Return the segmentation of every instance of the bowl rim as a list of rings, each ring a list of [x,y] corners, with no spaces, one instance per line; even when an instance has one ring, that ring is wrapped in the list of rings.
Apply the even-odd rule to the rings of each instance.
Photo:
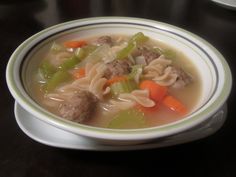
[[[184,131],[197,125],[212,116],[226,101],[230,93],[232,85],[232,77],[230,69],[225,59],[216,48],[200,37],[190,32],[178,27],[165,23],[147,19],[130,17],[94,17],[92,18],[87,18],[65,22],[45,29],[37,33],[24,41],[14,52],[11,56],[6,68],[6,79],[9,90],[18,103],[26,110],[34,115],[41,120],[59,128],[69,131],[73,133],[85,136],[92,138],[108,140],[145,140],[167,136]],[[108,22],[106,23],[117,22],[121,23],[127,22],[133,24],[140,24],[165,29],[183,35],[187,39],[190,37],[196,40],[196,41],[215,54],[221,63],[225,73],[224,84],[220,93],[220,94],[216,100],[204,110],[189,119],[185,119],[174,124],[166,124],[168,125],[141,129],[111,129],[89,126],[72,122],[58,117],[50,113],[46,113],[45,111],[39,110],[40,106],[32,105],[30,101],[22,92],[18,86],[19,81],[16,81],[13,73],[17,63],[17,59],[22,50],[28,47],[29,51],[29,45],[35,40],[37,40],[44,35],[54,34],[58,30],[61,28],[70,29],[70,27],[76,24],[92,24],[96,22]]]

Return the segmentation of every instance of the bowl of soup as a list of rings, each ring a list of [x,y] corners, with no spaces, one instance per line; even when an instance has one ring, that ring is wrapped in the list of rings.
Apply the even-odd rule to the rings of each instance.
[[[141,143],[155,139],[167,137],[190,129],[202,123],[212,117],[223,105],[226,101],[230,92],[232,80],[229,67],[223,56],[212,46],[208,42],[193,34],[180,28],[164,23],[145,19],[121,17],[101,17],[84,19],[67,22],[46,29],[34,35],[21,44],[12,55],[7,66],[6,76],[9,89],[15,99],[25,110],[44,122],[64,130],[101,142],[111,144],[130,144]]]

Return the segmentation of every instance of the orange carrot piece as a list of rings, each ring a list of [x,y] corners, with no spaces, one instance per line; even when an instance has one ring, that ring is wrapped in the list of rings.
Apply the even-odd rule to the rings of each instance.
[[[79,70],[73,73],[73,74],[76,79],[79,79],[85,76],[85,68],[79,68],[81,69],[77,69]]]
[[[77,48],[81,47],[88,44],[87,43],[87,42],[83,40],[79,40],[81,41],[68,41],[64,42],[64,46],[68,48]]]
[[[80,68],[79,70],[79,74],[82,76],[85,76],[85,68]]]
[[[182,115],[185,115],[187,113],[187,109],[185,105],[183,104],[177,99],[172,96],[169,95],[165,97],[162,102],[164,105],[173,111],[174,111]]]
[[[154,101],[157,103],[161,101],[162,101],[162,99],[166,96],[167,92],[167,87],[163,86],[161,86],[153,81],[149,80],[145,80],[140,83],[140,89],[141,89],[145,90],[143,89],[149,90],[149,97]]]
[[[107,79],[106,85],[109,86],[116,82],[118,82],[122,81],[127,80],[127,77],[125,76],[114,76],[114,77],[108,80]]]

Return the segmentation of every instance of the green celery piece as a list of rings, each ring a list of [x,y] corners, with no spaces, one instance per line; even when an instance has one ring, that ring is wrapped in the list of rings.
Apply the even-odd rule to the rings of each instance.
[[[98,47],[94,45],[87,45],[84,47],[83,48],[85,52],[85,58],[87,56],[96,50]]]
[[[85,49],[81,48],[77,48],[75,51],[75,56],[80,59],[83,59],[86,55]]]
[[[66,71],[60,70],[56,72],[51,78],[51,79],[48,80],[45,86],[46,91],[49,92],[55,89],[58,85],[62,83],[70,80],[71,79],[71,75]]]
[[[144,118],[144,113],[141,112],[135,109],[129,109],[120,112],[116,115],[114,117],[110,122],[108,125],[108,128],[119,129],[137,128],[142,128],[146,127],[145,116]]]
[[[131,79],[127,79],[129,80],[126,80],[118,82],[113,83],[110,87],[111,89],[111,93],[113,97],[114,95],[114,97],[121,93],[129,93],[134,90],[137,89],[138,86],[137,85],[135,81]]]
[[[118,52],[116,58],[119,59],[125,59],[131,52],[132,54],[132,52],[135,48],[135,44],[133,43],[128,43],[128,45],[124,48]]]
[[[160,55],[164,54],[163,53],[163,50],[159,48],[153,48],[153,50],[151,51],[158,53]]]
[[[128,55],[132,53],[139,43],[140,44],[146,42],[149,38],[146,36],[141,32],[139,32],[132,36],[128,42],[128,45],[120,51],[117,54],[116,58],[119,59],[125,59]]]
[[[172,59],[174,59],[176,56],[176,54],[173,50],[167,49],[165,50],[164,50],[162,54],[167,58]]]
[[[60,70],[67,70],[71,69],[77,65],[77,64],[81,62],[81,60],[82,60],[90,54],[96,49],[96,46],[90,45],[88,46],[86,46],[82,48],[76,50],[73,56],[62,63],[58,68]]]
[[[136,75],[138,71],[138,69],[144,67],[141,65],[135,65],[131,67],[133,68],[132,69],[129,75],[128,76],[129,79],[134,79],[134,78]]]
[[[176,58],[176,54],[173,50],[167,49],[163,50],[159,48],[153,48],[153,51],[159,53],[157,54],[163,55],[167,58],[172,59]]]
[[[39,71],[43,76],[46,80],[51,78],[56,71],[56,68],[51,64],[50,63],[48,60],[43,60],[39,67]]]
[[[81,60],[88,56],[89,55],[98,48],[96,47],[98,46],[91,45],[87,45],[81,48],[76,49],[75,54],[75,56],[81,59]]]
[[[149,38],[142,33],[143,32],[139,32],[137,33],[130,38],[129,43],[134,43],[134,41],[137,45],[138,44],[146,42]]]
[[[83,58],[83,60],[76,66],[78,67],[82,67],[86,65],[86,63],[90,63],[88,62],[95,63],[101,61],[103,57],[107,54],[107,52],[109,49],[108,45],[103,45],[96,47],[97,46],[93,47],[95,46],[91,46],[88,48],[82,48],[85,49],[85,54],[86,52],[85,58]]]
[[[60,70],[67,70],[72,68],[75,67],[76,63],[77,64],[81,61],[80,58],[76,57],[77,56],[72,56],[72,57],[63,62],[58,68]]]

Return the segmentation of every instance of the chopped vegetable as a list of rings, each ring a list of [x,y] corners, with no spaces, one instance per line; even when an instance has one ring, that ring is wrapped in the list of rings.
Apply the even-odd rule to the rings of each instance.
[[[155,49],[154,47],[152,51],[158,53],[160,55],[162,55],[163,51],[163,50],[157,47],[155,47]]]
[[[108,80],[107,81],[106,86],[109,86],[115,83],[116,82],[118,82],[127,80],[127,77],[125,76],[114,76],[114,77]]]
[[[176,53],[172,50],[168,49],[163,50],[159,48],[153,48],[153,51],[156,52],[161,55],[164,55],[166,58],[173,59],[176,57]]]
[[[74,53],[77,58],[83,59],[86,55],[85,49],[83,48],[77,48]]]
[[[144,56],[137,56],[135,59],[135,63],[139,65],[145,65],[143,66],[147,65],[147,63]]]
[[[85,68],[81,68],[79,69],[75,72],[73,74],[76,79],[79,79],[85,76]]]
[[[146,42],[149,38],[142,33],[140,32],[132,36],[128,42],[128,45],[120,51],[117,53],[117,57],[115,58],[119,59],[123,59],[127,57],[128,55],[132,53],[135,48],[136,48],[138,44]]]
[[[54,90],[58,85],[62,83],[70,80],[71,79],[71,75],[66,71],[58,71],[50,78],[52,79],[49,79],[45,86],[45,88],[47,92],[50,91]]]
[[[81,61],[80,58],[76,57],[77,56],[72,56],[72,57],[64,61],[58,68],[58,69],[63,70],[67,70],[72,68],[76,66],[75,65],[79,63]]]
[[[94,45],[87,45],[82,48],[84,49],[86,56],[87,56],[96,50],[98,47]]]
[[[105,44],[104,45],[97,47],[91,46],[87,47],[87,46],[82,48],[85,50],[85,57],[83,61],[79,64],[80,67],[85,65],[85,64],[89,62],[94,63],[95,63],[102,60],[102,58],[106,56],[107,55],[107,51],[111,50],[110,49],[110,46],[109,46]]]
[[[123,81],[113,83],[110,87],[111,88],[111,92],[113,96],[116,96],[121,93],[129,93],[137,88],[137,85],[134,80],[129,79],[127,80],[121,80]]]
[[[77,67],[81,67],[85,65],[85,63],[90,62],[96,62],[100,60],[101,60],[102,56],[99,55],[104,55],[106,54],[105,50],[109,50],[106,47],[108,46],[103,46],[99,47],[92,45],[87,45],[81,48],[76,49],[75,54],[75,56],[79,58],[79,59],[84,61],[80,62],[79,66]]]
[[[187,109],[185,105],[183,104],[178,100],[172,96],[169,95],[167,96],[163,99],[163,104],[173,111],[178,113],[182,115],[185,115],[187,113]]]
[[[132,55],[128,55],[128,58],[127,58],[131,63],[135,63],[134,57]]]
[[[55,72],[56,72],[56,68],[51,64],[50,63],[48,60],[42,60],[44,61],[40,64],[39,71],[42,75],[44,78],[45,79],[50,79]]]
[[[162,54],[167,58],[172,59],[174,59],[176,57],[176,53],[174,51],[167,49],[168,50],[164,50]]]
[[[81,62],[81,60],[82,60],[90,54],[90,52],[95,51],[93,50],[97,49],[91,46],[87,46],[85,47],[76,49],[75,52],[75,54],[70,58],[63,62],[58,68],[60,70],[66,70],[71,69],[77,65],[77,64]]]
[[[97,46],[91,45],[87,45],[80,48],[77,48],[75,51],[75,56],[76,56],[81,59],[83,59],[93,52],[94,51],[96,50]]]
[[[133,68],[132,69],[131,72],[128,76],[129,79],[133,79],[136,83],[139,83],[139,80],[142,73],[142,65],[135,65],[131,67]]]
[[[134,43],[138,44],[146,42],[149,38],[142,33],[143,32],[139,32],[137,33],[130,38],[129,43]]]
[[[125,128],[142,128],[146,127],[146,123],[145,121],[144,114],[142,112],[135,109],[129,109],[120,112],[116,115],[115,116],[111,121],[108,126],[108,128],[124,129]]]
[[[127,57],[131,52],[132,54],[132,52],[135,48],[135,44],[133,43],[129,43],[127,46],[118,52],[116,58],[119,59],[123,59]]]
[[[154,101],[157,103],[161,101],[162,101],[162,100],[167,93],[167,87],[163,86],[161,86],[153,81],[149,80],[145,80],[140,83],[140,89],[144,89],[149,90],[149,97]]]
[[[79,40],[81,41],[68,41],[64,42],[64,46],[68,48],[77,48],[81,47],[88,44],[87,43],[87,42],[83,40]]]

